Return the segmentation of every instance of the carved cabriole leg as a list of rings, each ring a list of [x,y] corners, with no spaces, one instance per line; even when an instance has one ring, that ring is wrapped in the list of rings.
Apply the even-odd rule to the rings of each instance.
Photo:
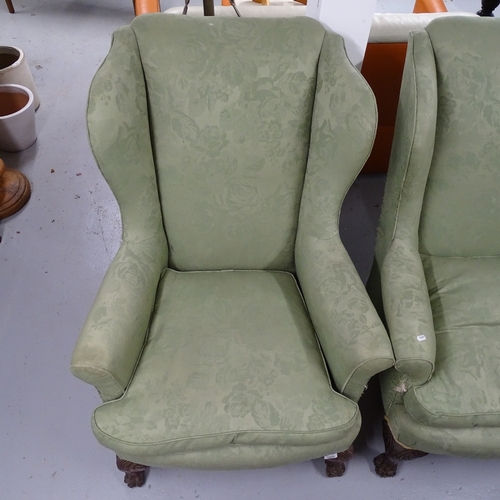
[[[131,488],[143,486],[145,482],[146,476],[146,472],[149,466],[138,464],[126,460],[120,459],[117,455],[116,460],[117,468],[121,471],[125,473],[124,482]]]
[[[352,459],[354,455],[354,450],[352,444],[348,450],[338,453],[336,458],[325,458],[326,469],[326,473],[327,477],[340,477],[344,474],[345,470],[345,463]]]
[[[399,460],[407,461],[425,456],[428,453],[417,450],[406,448],[396,441],[389,427],[387,417],[385,417],[382,424],[383,430],[383,436],[385,448],[385,452],[379,455],[374,459],[375,471],[381,477],[394,477],[396,473]]]

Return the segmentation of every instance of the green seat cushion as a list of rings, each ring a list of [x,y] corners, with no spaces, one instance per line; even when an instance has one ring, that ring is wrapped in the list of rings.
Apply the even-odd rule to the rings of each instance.
[[[429,382],[406,393],[404,400],[405,407],[413,418],[428,425],[457,428],[480,426],[500,427],[500,257],[462,258],[452,258],[423,256],[423,263],[430,296],[436,334],[436,370]]]
[[[312,325],[293,276],[287,272],[245,271],[180,272],[167,269],[161,279],[149,334],[139,365],[130,385],[122,398],[102,405],[94,412],[93,429],[98,440],[119,455],[159,457],[174,453],[194,452],[236,445],[311,447],[332,443],[333,452],[337,441],[353,440],[359,431],[360,421],[358,408],[355,403],[332,390]]]

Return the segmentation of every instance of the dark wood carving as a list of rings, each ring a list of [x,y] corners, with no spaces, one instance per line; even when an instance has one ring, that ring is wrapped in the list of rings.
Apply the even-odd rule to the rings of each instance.
[[[326,469],[326,473],[327,477],[341,477],[344,473],[346,469],[345,467],[345,463],[352,459],[354,455],[354,450],[352,444],[348,449],[342,452],[338,453],[336,458],[325,459]]]
[[[125,460],[121,459],[117,455],[116,460],[117,468],[121,471],[125,473],[124,481],[129,488],[139,487],[144,485],[146,477],[146,472],[149,466],[139,464]]]
[[[404,461],[413,460],[427,455],[427,453],[417,450],[406,448],[399,444],[395,439],[391,431],[386,418],[384,418],[382,426],[385,449],[385,453],[380,454],[374,459],[375,471],[381,477],[394,477],[397,471],[398,461],[402,460]]]

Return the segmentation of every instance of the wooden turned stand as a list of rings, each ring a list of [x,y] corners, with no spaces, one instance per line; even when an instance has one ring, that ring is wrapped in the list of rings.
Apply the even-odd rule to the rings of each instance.
[[[21,172],[6,168],[4,161],[0,159],[0,219],[6,218],[20,210],[30,198],[31,192],[30,184],[27,178]]]

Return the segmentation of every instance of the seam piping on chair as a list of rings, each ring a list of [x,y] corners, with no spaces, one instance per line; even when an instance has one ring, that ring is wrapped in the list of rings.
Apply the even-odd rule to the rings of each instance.
[[[391,361],[391,367],[395,365],[394,359],[393,358],[385,357],[376,357],[378,358],[373,358],[362,362],[357,365],[354,368],[351,372],[347,379],[342,388],[342,394],[345,390],[345,389],[354,376],[355,374],[358,370],[360,368],[364,365],[373,362],[371,361],[375,361],[386,360]]]
[[[98,410],[104,406],[115,402],[111,401],[97,407],[93,413],[93,422],[96,428],[105,436],[116,442],[120,442],[129,446],[141,446],[164,445],[170,443],[175,443],[205,438],[210,438],[244,434],[263,434],[267,435],[282,434],[298,436],[319,435],[335,431],[340,431],[345,428],[351,427],[353,422],[356,420],[360,412],[358,405],[351,401],[355,407],[355,411],[351,419],[347,422],[339,426],[327,428],[322,430],[308,431],[278,430],[239,430],[231,432],[225,432],[213,434],[205,434],[193,436],[170,439],[159,441],[140,443],[133,443],[113,436],[106,432],[97,424],[95,415]],[[315,445],[303,445],[306,446],[317,446]]]
[[[148,90],[146,75],[143,62],[141,48],[137,38],[137,34],[134,28],[131,26],[132,31],[135,39],[141,67],[144,84],[148,129],[148,133],[150,141],[151,155],[156,183],[156,191],[161,214],[161,226],[163,229],[167,244],[167,260],[169,260],[170,254],[168,250],[168,238],[167,231],[163,214],[163,208],[160,193],[160,189],[157,169],[156,166],[156,158],[153,146],[153,140],[151,124],[149,91]]]
[[[314,448],[325,445],[325,443],[316,444],[300,445],[284,445],[262,444],[258,444],[236,443],[234,444],[224,444],[221,448],[241,447],[242,448],[268,447],[273,448],[301,448],[305,449]],[[195,453],[208,453],[212,450],[207,448],[207,449],[196,450],[177,452],[168,452],[168,457],[173,456],[177,457],[185,455],[189,455]],[[338,452],[343,451],[339,449]]]
[[[102,67],[104,66],[108,59],[112,49],[115,42],[115,33],[113,33],[111,43],[110,49],[108,53],[100,65],[98,69],[94,75],[91,82],[87,96],[86,110],[86,117],[88,117],[90,104],[90,96],[93,86],[94,82],[97,78],[97,76]],[[96,154],[94,150],[93,144],[90,133],[88,120],[86,120],[86,126],[87,136],[93,156],[95,160],[100,172],[102,173],[101,167]]]
[[[337,216],[337,226],[340,222],[341,210],[348,192],[361,172],[371,154],[376,137],[377,132],[378,116],[378,108],[375,96],[370,86],[360,71],[359,72],[350,61],[350,60],[347,56],[347,50],[346,52],[346,56],[353,70],[355,70],[361,79],[365,87],[365,89],[369,91],[370,98],[372,102],[372,112],[374,113],[375,121],[372,131],[372,135],[370,149],[369,147],[364,160],[360,165],[360,167],[342,196]],[[345,51],[345,41],[343,41],[343,46]]]
[[[124,392],[123,385],[119,383],[114,375],[110,370],[85,363],[83,364],[72,364],[70,369],[85,370],[90,370],[98,374],[107,375],[116,386],[119,391]]]
[[[319,66],[323,47],[327,31],[325,29],[318,54],[316,63],[313,99],[310,117],[309,137],[302,181],[301,195],[300,196],[297,212],[296,222],[295,226],[296,228],[293,246],[294,253],[293,264],[295,269],[295,250],[297,243],[297,238],[299,229],[301,209],[304,196],[304,187],[305,187],[310,155],[313,130],[314,117],[316,105],[316,100],[318,89],[318,82]]]
[[[296,278],[293,276],[294,281],[298,292],[303,304],[313,330],[314,335],[322,361],[324,370],[331,391],[338,395],[343,397],[348,400],[352,402],[353,401],[342,394],[342,392],[335,390],[337,389],[333,384],[333,377],[330,372],[322,346],[315,328],[304,297],[302,291]]]
[[[443,259],[453,259],[472,260],[477,259],[477,260],[485,258],[490,259],[500,258],[500,254],[498,255],[488,255],[480,256],[482,255],[474,256],[451,256],[433,255],[421,252],[418,253],[422,257],[438,258]]]
[[[205,270],[195,270],[181,271],[168,267],[163,270],[168,271],[166,270],[179,274],[201,274],[224,273],[240,272],[249,273],[276,273],[290,275],[295,281],[295,277],[292,272],[283,270],[275,269],[277,270],[271,269],[227,269]]]
[[[498,324],[496,323],[489,323],[482,321],[484,322],[478,322],[474,324],[468,325],[448,327],[447,329],[441,329],[437,331],[436,330],[436,334],[445,334],[453,332],[464,333],[463,330],[465,330],[479,326],[484,327],[491,327],[498,328]]]
[[[413,127],[411,143],[407,158],[405,171],[402,182],[401,188],[399,193],[393,231],[390,243],[394,241],[399,221],[399,216],[403,194],[406,186],[412,155],[415,137],[417,118],[418,98],[417,75],[414,56],[415,50],[415,45],[412,39],[412,67],[414,78],[414,90],[415,94],[414,105],[414,116],[412,126]]]
[[[339,225],[342,206],[349,190],[352,186],[359,175],[371,153],[372,148],[376,137],[376,126],[372,128],[371,146],[367,151],[365,158],[358,169],[356,173],[342,195],[340,200],[339,207],[337,211],[337,226]],[[342,45],[347,61],[347,66],[356,73],[356,77],[362,82],[366,90],[369,90],[370,99],[372,102],[372,110],[375,116],[375,124],[378,119],[378,111],[375,97],[364,77],[361,74],[353,65],[348,58],[343,38],[342,40]],[[309,162],[309,153],[311,149],[312,135],[312,125],[311,128],[309,143],[309,148],[303,184],[303,190],[305,183]],[[314,121],[314,111],[316,107],[317,85],[316,81],[315,99],[314,100],[313,112],[311,116],[311,125]],[[317,238],[318,240],[327,241],[338,235],[338,232],[328,237],[321,238]],[[302,204],[303,195],[302,194],[299,206],[299,216],[297,222],[297,228],[299,227],[300,213],[300,208]],[[318,60],[318,68],[321,58],[321,50]],[[296,244],[297,234],[296,234],[294,248]],[[326,31],[325,33],[324,39],[326,36]]]
[[[400,363],[418,361],[420,365],[421,363],[430,365],[430,373],[426,379],[424,383],[425,384],[431,379],[435,369],[435,362],[431,362],[431,361],[422,357],[410,357],[406,357],[397,359],[394,364],[394,368],[400,373],[410,376],[411,375],[401,368]]]
[[[457,419],[461,419],[464,417],[478,416],[485,415],[500,415],[500,410],[483,412],[465,413],[461,413],[460,415],[449,413],[439,412],[439,413],[428,408],[422,401],[416,391],[420,387],[415,387],[414,392],[415,396],[419,402],[426,412],[433,416],[438,418],[444,416],[447,418]],[[416,418],[405,406],[406,410],[414,419],[418,421],[422,421],[422,418]]]

